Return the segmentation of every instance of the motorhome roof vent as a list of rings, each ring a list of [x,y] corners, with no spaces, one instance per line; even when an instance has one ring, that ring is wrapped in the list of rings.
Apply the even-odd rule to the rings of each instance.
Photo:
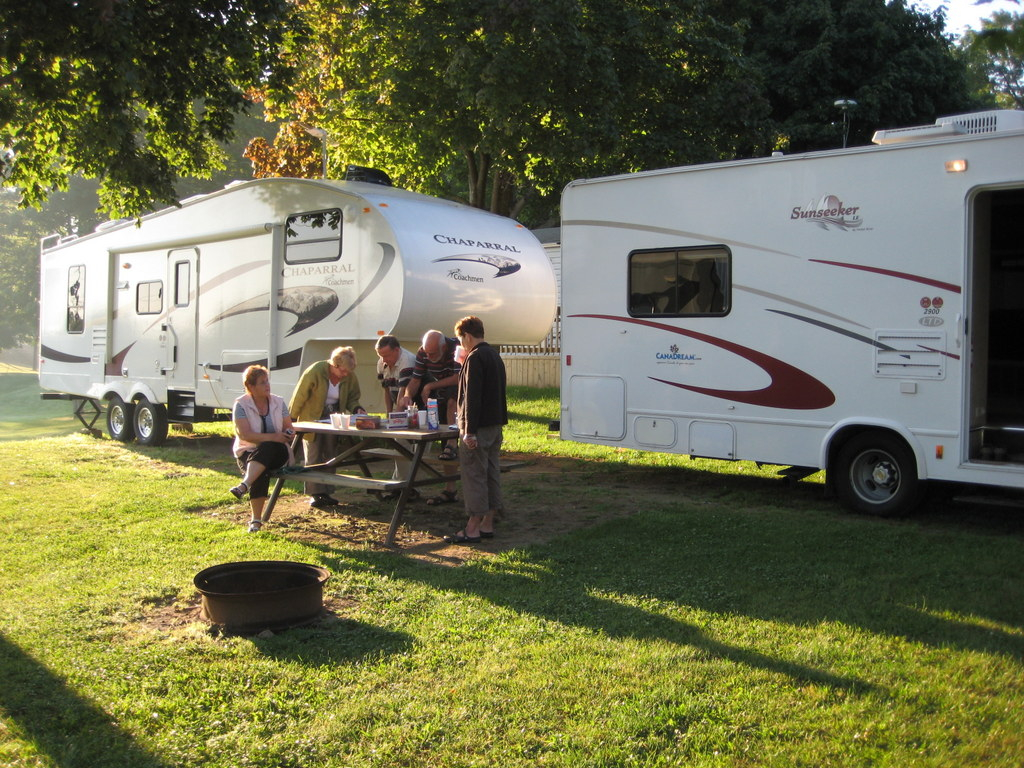
[[[375,169],[351,164],[347,166],[344,180],[370,183],[388,186],[393,186],[392,180],[385,172]]]
[[[910,141],[917,141],[946,136],[987,134],[1004,131],[1024,129],[1024,111],[1012,110],[994,110],[988,111],[941,117],[932,125],[880,130],[875,132],[872,142],[881,145]]]
[[[119,218],[102,222],[96,225],[93,232],[99,233],[111,229],[128,221],[131,219],[125,218]]]

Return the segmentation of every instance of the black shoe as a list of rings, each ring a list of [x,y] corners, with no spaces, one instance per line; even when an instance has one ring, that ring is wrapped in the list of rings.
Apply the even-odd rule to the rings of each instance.
[[[338,506],[340,502],[332,497],[328,494],[315,494],[310,501],[309,506],[314,508],[325,509]]]

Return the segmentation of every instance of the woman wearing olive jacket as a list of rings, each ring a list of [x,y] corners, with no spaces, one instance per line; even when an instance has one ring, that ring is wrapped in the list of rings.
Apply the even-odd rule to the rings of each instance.
[[[293,393],[288,409],[293,421],[314,421],[328,418],[331,412],[366,413],[360,404],[360,386],[355,373],[356,363],[355,353],[352,347],[337,347],[331,354],[330,359],[313,363],[303,373]],[[339,438],[333,435],[306,433],[304,437],[305,462],[307,466],[326,462],[339,454]],[[305,482],[305,492],[311,496],[310,506],[320,508],[337,505],[338,501],[330,495],[331,486],[313,482]]]

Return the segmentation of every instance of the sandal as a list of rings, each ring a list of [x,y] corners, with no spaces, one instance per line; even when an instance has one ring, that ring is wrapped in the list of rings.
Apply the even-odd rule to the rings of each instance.
[[[444,490],[439,494],[426,500],[427,505],[432,506],[453,503],[457,502],[457,495],[455,491]]]
[[[444,536],[443,540],[448,543],[478,543],[482,540],[480,536],[472,537],[466,535],[464,531],[457,532],[459,533]]]
[[[262,525],[262,520],[249,520],[248,531],[250,533],[256,533],[260,532]]]
[[[246,483],[242,482],[236,486],[229,489],[231,494],[233,494],[237,499],[241,499],[249,490],[249,488]]]
[[[444,461],[452,461],[458,459],[458,450],[449,443],[445,445],[444,449],[438,454],[438,459]]]

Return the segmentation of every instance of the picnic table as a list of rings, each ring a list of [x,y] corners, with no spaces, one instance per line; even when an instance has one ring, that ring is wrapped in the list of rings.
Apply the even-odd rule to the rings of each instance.
[[[285,468],[272,473],[275,483],[263,515],[264,521],[269,519],[285,481],[292,480],[301,482],[312,481],[329,485],[398,494],[391,522],[384,543],[392,547],[407,502],[414,489],[428,485],[444,484],[459,479],[458,462],[451,462],[451,474],[441,472],[423,460],[427,447],[432,443],[442,444],[458,438],[458,431],[443,425],[437,429],[408,429],[336,427],[329,423],[300,421],[292,424],[296,434],[292,444],[293,452],[297,453],[302,435],[309,433],[325,434],[354,438],[354,443],[342,442],[340,453],[329,461],[299,469]],[[397,479],[374,478],[370,466],[382,462],[395,462],[396,458],[406,458],[404,476]]]

